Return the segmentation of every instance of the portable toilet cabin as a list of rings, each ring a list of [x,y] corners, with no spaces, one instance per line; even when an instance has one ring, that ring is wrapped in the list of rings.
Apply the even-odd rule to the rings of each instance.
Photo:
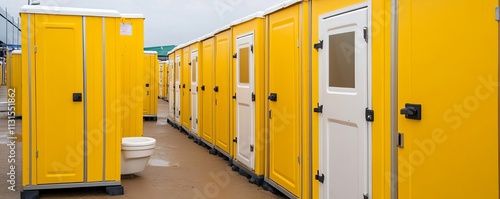
[[[9,118],[13,117],[16,119],[21,119],[22,115],[22,63],[21,50],[13,50],[7,54],[7,64],[6,62],[7,70],[7,84],[8,88],[7,95],[9,104],[14,104],[14,112],[13,110],[14,115],[10,115],[9,111]],[[15,102],[9,102],[9,99],[13,99]]]
[[[159,71],[158,55],[157,51],[144,51],[144,59],[143,57],[144,62],[143,75],[144,73],[143,80],[144,80],[143,85],[144,90],[143,109],[143,116],[146,121],[157,121],[158,105],[158,75],[157,71]]]
[[[139,137],[143,135],[143,121],[144,89],[144,26],[144,16],[141,14],[121,14],[120,29],[119,29],[122,51],[123,85],[122,101],[126,110],[123,114],[123,124],[124,126],[123,137]]]
[[[182,83],[181,92],[181,129],[188,133],[189,137],[192,137],[194,135],[191,133],[192,119],[192,111],[191,113],[192,105],[191,101],[192,96],[191,89],[191,68],[190,64],[192,59],[190,59],[191,55],[190,47],[193,41],[189,41],[182,49],[181,78],[181,85]]]
[[[216,154],[215,144],[214,129],[214,92],[212,88],[214,87],[214,66],[215,60],[214,58],[215,52],[214,33],[209,34],[204,36],[200,39],[202,51],[202,55],[200,61],[202,67],[200,69],[199,88],[199,99],[200,103],[199,114],[199,133],[201,141],[211,148],[210,154]]]
[[[231,23],[232,35],[232,62],[231,83],[233,99],[231,103],[233,108],[231,116],[233,137],[238,142],[233,142],[234,147],[233,168],[239,169],[252,176],[251,182],[255,183],[258,185],[262,184],[265,172],[265,128],[264,124],[265,118],[265,104],[267,98],[265,92],[264,48],[265,32],[264,12],[257,12]]]
[[[159,70],[157,74],[159,79],[158,86],[159,91],[158,94],[158,99],[163,99],[164,95],[164,65],[165,65],[164,61],[159,61],[159,66],[158,68]]]
[[[22,90],[24,98],[23,103],[23,114],[25,121],[22,125],[23,142],[22,147],[22,187],[21,198],[39,198],[39,190],[47,189],[104,186],[109,195],[123,194],[121,183],[121,153],[122,113],[115,110],[121,106],[120,99],[122,94],[121,59],[121,50],[119,41],[120,15],[118,11],[26,5],[21,8],[22,58],[22,84],[26,87]]]
[[[201,42],[197,39],[190,43],[189,49],[190,53],[189,54],[190,58],[188,63],[190,72],[190,76],[189,81],[190,87],[189,91],[191,96],[190,97],[191,105],[190,110],[191,108],[191,115],[189,119],[191,123],[190,128],[191,126],[190,132],[193,136],[193,138],[196,142],[202,144],[198,134],[198,121],[199,123],[198,117],[199,105],[198,94],[199,90],[198,85],[199,81],[200,69],[201,67],[199,61],[199,57],[202,57],[201,52],[202,48],[201,47]]]
[[[186,45],[184,44],[178,46],[175,50],[175,107],[174,105],[175,113],[175,117],[174,124],[180,131],[181,129],[181,103],[182,105],[181,99],[184,99],[181,97],[182,93],[182,84],[183,78],[182,76],[184,73],[182,69],[182,61],[183,59],[182,48]]]
[[[167,80],[168,89],[167,87],[168,93],[168,106],[169,104],[168,109],[167,122],[172,125],[174,123],[175,119],[175,105],[176,101],[175,94],[176,96],[175,90],[176,90],[175,86],[176,76],[177,75],[175,69],[175,48],[168,52],[168,60],[169,58],[168,67],[168,76]]]
[[[214,84],[213,90],[214,92],[214,118],[215,148],[227,158],[232,160],[233,155],[232,150],[232,142],[236,141],[233,136],[230,130],[230,102],[232,96],[230,80],[232,55],[231,44],[232,35],[230,26],[228,25],[217,30],[214,35],[215,43],[215,51]]]

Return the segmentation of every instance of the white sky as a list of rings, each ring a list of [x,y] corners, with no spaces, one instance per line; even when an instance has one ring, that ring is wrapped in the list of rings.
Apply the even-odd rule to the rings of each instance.
[[[151,46],[168,45],[172,44],[176,45],[187,42],[191,40],[209,33],[233,21],[258,11],[262,11],[269,7],[287,0],[38,0],[42,5],[51,6],[74,7],[108,9],[112,9],[117,10],[121,13],[142,13],[146,17],[145,24],[145,46]],[[9,13],[14,17],[18,16],[18,13],[21,6],[27,4],[28,0],[0,0],[0,7],[7,8]]]

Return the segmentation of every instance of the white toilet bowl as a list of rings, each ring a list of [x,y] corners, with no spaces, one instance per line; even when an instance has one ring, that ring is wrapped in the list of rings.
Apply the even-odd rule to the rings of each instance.
[[[144,170],[148,162],[150,157],[153,153],[155,147],[156,141],[154,138],[144,137],[128,137],[122,138],[121,151],[121,174],[123,175],[132,174],[140,172]]]

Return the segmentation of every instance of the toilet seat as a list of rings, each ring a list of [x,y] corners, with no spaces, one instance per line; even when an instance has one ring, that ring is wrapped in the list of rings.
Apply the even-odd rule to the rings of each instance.
[[[143,150],[152,149],[155,147],[156,141],[154,138],[144,137],[125,137],[127,138],[122,138],[122,150],[130,151]]]

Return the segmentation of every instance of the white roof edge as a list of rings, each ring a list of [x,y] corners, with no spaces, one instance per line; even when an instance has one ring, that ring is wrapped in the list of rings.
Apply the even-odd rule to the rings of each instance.
[[[217,29],[213,32],[214,34],[215,35],[219,33],[227,30],[231,28],[231,25],[226,25],[222,27]]]
[[[89,16],[112,17],[120,17],[120,13],[119,12],[115,10],[95,9],[79,8],[67,7],[45,6],[35,5],[25,5],[20,8],[20,13],[46,14],[55,15],[66,15],[85,16]]]
[[[214,36],[214,33],[212,32],[210,33],[205,35],[198,38],[198,42],[199,40],[200,42],[210,38]]]
[[[21,50],[14,50],[13,49],[12,54],[21,54]]]
[[[129,13],[128,13],[121,14],[121,17],[124,18],[136,18],[143,19],[145,18],[143,14],[137,14]]]
[[[158,63],[168,63],[168,61],[161,61]]]
[[[269,8],[265,10],[264,15],[268,15],[280,10],[296,4],[297,3],[304,1],[302,0],[288,0],[288,1],[278,4]]]
[[[158,54],[158,52],[156,51],[144,51],[144,54]]]
[[[245,22],[252,20],[256,18],[264,18],[264,13],[263,11],[259,11],[259,12],[254,13],[250,15],[244,17],[234,21],[231,24],[231,26],[233,26],[244,23]]]

